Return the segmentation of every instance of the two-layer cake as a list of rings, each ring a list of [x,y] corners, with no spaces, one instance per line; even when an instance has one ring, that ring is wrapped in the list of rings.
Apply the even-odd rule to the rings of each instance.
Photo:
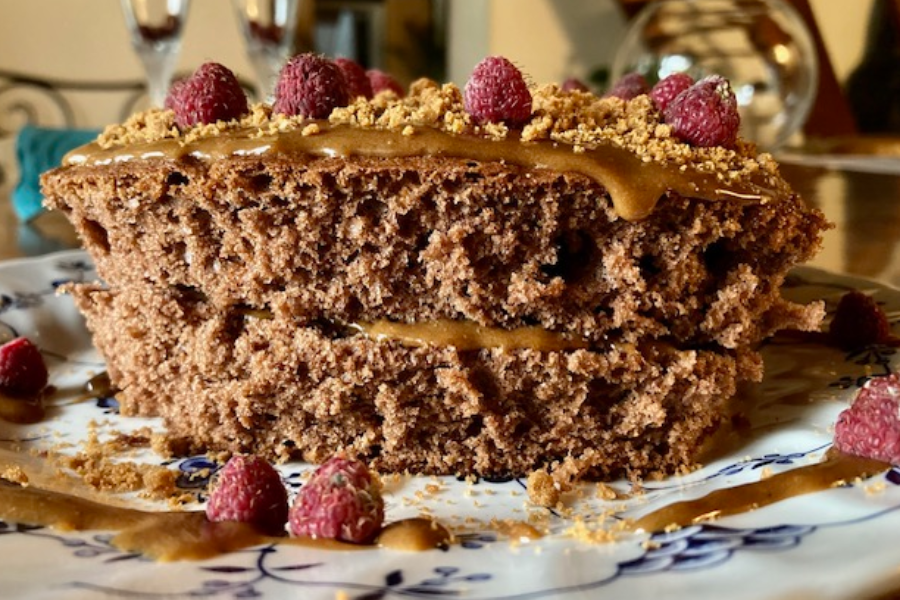
[[[598,477],[667,473],[692,465],[705,439],[742,407],[732,404],[737,382],[762,378],[757,343],[778,328],[817,328],[824,309],[784,302],[778,290],[789,269],[817,251],[826,221],[792,192],[770,157],[741,139],[723,146],[699,146],[683,141],[648,94],[628,100],[547,86],[534,90],[528,119],[510,124],[473,115],[458,87],[422,80],[403,99],[389,92],[334,107],[326,118],[283,114],[266,105],[251,106],[239,119],[179,126],[173,110],[150,110],[106,131],[97,142],[77,150],[43,180],[47,204],[66,213],[80,233],[105,283],[71,289],[105,358],[124,414],[162,416],[172,437],[188,439],[192,447],[321,461],[341,450],[385,471],[515,476],[549,466]]]

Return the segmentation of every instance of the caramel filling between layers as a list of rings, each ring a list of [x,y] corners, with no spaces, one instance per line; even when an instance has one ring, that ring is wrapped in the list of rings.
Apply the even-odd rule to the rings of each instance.
[[[476,350],[487,348],[520,349],[531,349],[544,352],[571,350],[587,348],[588,344],[583,340],[573,338],[535,326],[517,328],[510,330],[483,326],[471,321],[438,320],[409,324],[384,320],[380,320],[369,323],[353,323],[348,326],[376,341],[395,340],[407,346],[452,346],[461,351]]]
[[[530,168],[579,173],[594,180],[607,191],[618,215],[627,220],[639,220],[650,215],[659,198],[670,190],[687,197],[697,197],[715,200],[740,200],[766,203],[775,200],[776,193],[762,173],[723,183],[716,174],[700,172],[693,168],[657,163],[610,144],[577,151],[572,145],[553,142],[522,142],[518,137],[500,140],[452,134],[427,127],[413,128],[411,135],[385,130],[362,128],[318,122],[320,132],[310,135],[295,131],[259,136],[257,130],[244,129],[202,139],[185,144],[175,138],[102,150],[95,142],[74,150],[65,157],[64,165],[101,165],[134,160],[164,158],[177,160],[188,156],[203,160],[216,160],[237,156],[301,153],[322,157],[371,157],[392,158],[422,156],[462,158],[483,162],[501,162]]]
[[[411,347],[436,346],[451,346],[461,351],[476,350],[491,348],[514,349],[530,349],[545,352],[573,350],[589,348],[589,344],[584,340],[565,334],[548,330],[538,326],[518,327],[509,330],[496,327],[484,326],[469,320],[438,319],[414,323],[403,323],[382,319],[370,322],[345,322],[331,321],[334,325],[358,332],[377,342],[394,340]],[[246,317],[271,321],[275,315],[268,309],[241,308],[239,312]]]

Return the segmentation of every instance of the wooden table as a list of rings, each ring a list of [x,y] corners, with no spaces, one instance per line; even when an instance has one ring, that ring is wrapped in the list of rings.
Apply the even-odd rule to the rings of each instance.
[[[836,226],[826,234],[824,248],[811,264],[824,269],[880,280],[900,287],[900,181],[900,176],[847,171],[839,171],[784,164],[782,169],[785,176],[809,203],[819,207]],[[45,213],[28,226],[17,223],[8,200],[8,190],[0,190],[0,260],[25,256],[33,256],[79,246],[73,229],[61,214]]]
[[[877,280],[900,287],[900,206],[900,175],[847,171],[839,171],[783,164],[782,173],[808,202],[822,210],[835,227],[825,234],[823,249],[810,264],[830,271],[850,274]]]
[[[0,260],[29,256],[36,256],[52,252],[79,247],[79,242],[73,228],[61,213],[44,213],[25,226],[18,221],[10,203],[8,190],[3,190],[0,194]]]

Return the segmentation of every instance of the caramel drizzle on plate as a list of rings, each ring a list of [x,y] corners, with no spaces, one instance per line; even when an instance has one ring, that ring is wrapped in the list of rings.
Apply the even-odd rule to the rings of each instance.
[[[630,527],[634,530],[641,530],[649,532],[660,531],[672,527],[683,527],[751,511],[793,497],[822,491],[845,484],[857,479],[865,478],[889,468],[888,464],[881,461],[848,455],[833,450],[828,452],[823,461],[783,472],[759,481],[717,490],[697,499],[674,503],[652,512],[634,521]]]
[[[319,538],[267,536],[248,524],[228,521],[212,522],[201,511],[171,512],[157,512],[114,506],[67,494],[31,487],[26,487],[0,482],[0,520],[52,527],[64,531],[105,530],[118,532],[111,541],[114,546],[126,552],[137,552],[160,561],[199,560],[257,545],[272,543],[300,545],[329,550],[354,551],[374,547]],[[452,535],[440,524],[429,519],[415,518],[398,521],[387,526],[375,542],[380,547],[404,551],[420,551],[448,546]]]
[[[206,558],[252,546],[269,543],[297,544],[332,550],[357,550],[372,547],[318,539],[265,536],[247,524],[231,522],[210,522],[203,512],[155,512],[111,505],[64,493],[0,482],[0,520],[53,527],[62,530],[109,530],[118,532],[111,543],[124,551],[138,552],[162,561]],[[754,510],[792,497],[825,490],[885,470],[889,465],[880,461],[850,456],[832,450],[822,462],[793,469],[756,482],[717,490],[697,499],[670,504],[630,523],[629,530],[650,532],[694,524]],[[429,519],[415,518],[394,522],[384,528],[376,542],[379,546],[395,550],[418,551],[444,547],[452,541],[452,535],[440,524]]]

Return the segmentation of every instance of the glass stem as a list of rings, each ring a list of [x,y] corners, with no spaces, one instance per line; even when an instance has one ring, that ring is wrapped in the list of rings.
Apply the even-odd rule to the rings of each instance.
[[[176,54],[166,49],[142,49],[137,52],[145,67],[148,87],[148,95],[153,106],[159,108],[163,107],[174,70]]]

